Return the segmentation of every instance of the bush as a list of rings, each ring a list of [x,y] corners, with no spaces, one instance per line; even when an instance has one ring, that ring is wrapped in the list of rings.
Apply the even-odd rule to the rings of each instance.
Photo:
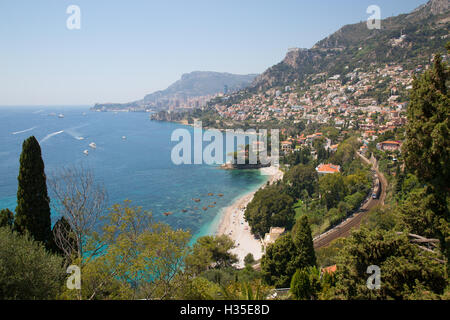
[[[321,281],[320,272],[318,268],[314,267],[310,267],[306,268],[297,270],[292,278],[291,283],[291,292],[297,300],[309,300],[316,299],[321,290]]]
[[[3,209],[1,210],[0,211],[0,227],[8,227],[12,228],[13,227],[14,217],[13,213],[8,209]]]
[[[301,269],[303,270],[297,270],[292,279],[290,289],[291,287],[291,292],[297,300],[309,300],[311,299],[312,289],[310,285],[309,279],[309,275],[306,269]]]
[[[197,277],[190,280],[188,284],[183,288],[180,299],[187,300],[214,300],[219,298],[221,293],[221,288],[216,284],[211,282],[204,278],[200,277]]]
[[[43,245],[31,239],[27,236],[22,236],[12,231],[8,227],[4,228],[0,228],[0,299],[22,299],[26,300],[41,299],[56,299],[64,282],[65,273],[62,267],[62,258],[51,254],[47,252]]]

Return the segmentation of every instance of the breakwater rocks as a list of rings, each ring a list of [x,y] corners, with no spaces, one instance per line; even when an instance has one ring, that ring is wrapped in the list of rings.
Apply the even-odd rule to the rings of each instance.
[[[270,163],[265,165],[265,164],[258,163],[260,164],[237,164],[227,163],[223,165],[220,168],[224,170],[242,170],[259,169],[269,167],[272,165]]]

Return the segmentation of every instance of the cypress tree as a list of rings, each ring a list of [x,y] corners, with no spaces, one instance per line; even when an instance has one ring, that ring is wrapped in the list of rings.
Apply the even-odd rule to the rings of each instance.
[[[309,279],[309,275],[308,271],[305,267],[304,269],[298,269],[292,278],[290,288],[292,293],[297,300],[310,300],[312,295],[312,290],[311,285]]]
[[[311,266],[316,266],[316,259],[311,231],[307,216],[302,216],[299,220],[294,227],[292,234],[293,242],[296,248],[297,253],[295,258],[296,262],[297,268],[303,268]]]
[[[41,242],[48,247],[52,240],[50,209],[50,201],[47,190],[46,179],[40,145],[34,136],[33,136],[24,141],[20,158],[20,166],[18,180],[17,203],[14,229],[20,233],[28,232],[35,240]]]

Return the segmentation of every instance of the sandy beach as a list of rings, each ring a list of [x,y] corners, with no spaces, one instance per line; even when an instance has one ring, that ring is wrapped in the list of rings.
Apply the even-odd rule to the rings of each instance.
[[[226,208],[216,234],[221,235],[226,234],[234,240],[236,247],[231,251],[238,256],[239,260],[237,267],[242,268],[244,267],[244,258],[248,253],[252,253],[256,261],[262,257],[262,242],[254,237],[251,233],[250,227],[244,218],[245,209],[248,204],[253,198],[256,191],[244,195],[236,201],[230,206]],[[272,184],[283,178],[283,172],[277,167],[261,168],[262,174],[270,176],[268,181]]]

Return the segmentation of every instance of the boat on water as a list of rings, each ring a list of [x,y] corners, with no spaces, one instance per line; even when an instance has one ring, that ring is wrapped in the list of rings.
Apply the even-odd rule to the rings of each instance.
[[[88,156],[89,152],[88,150],[84,150],[83,152],[86,156],[87,154]]]
[[[58,118],[64,118],[64,114],[60,114],[59,113]]]
[[[126,136],[122,136],[122,139],[125,140],[128,138]]]
[[[96,149],[97,147],[95,143],[93,142],[88,145],[93,149]]]
[[[80,137],[76,137],[76,139],[82,141],[80,140],[84,140],[84,137],[78,136]]]

